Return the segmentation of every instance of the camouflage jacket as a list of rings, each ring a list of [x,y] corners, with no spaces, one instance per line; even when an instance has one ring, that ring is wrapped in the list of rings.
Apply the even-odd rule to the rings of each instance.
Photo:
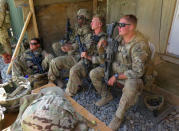
[[[106,34],[103,32],[101,32],[97,35],[93,34],[92,37],[91,41],[87,42],[89,43],[89,42],[93,44],[92,46],[89,46],[88,53],[89,56],[92,56],[92,63],[95,64],[99,64],[97,65],[102,64],[104,64],[105,53],[106,47],[102,46],[99,48],[98,45],[99,42],[106,41]]]
[[[134,37],[129,43],[125,44],[122,38],[123,37],[117,36],[116,39],[119,43],[118,50],[116,54],[115,59],[112,65],[113,71],[115,73],[123,73],[130,79],[136,79],[140,78],[145,74],[147,65],[151,57],[151,53],[149,48],[147,40],[145,39],[141,33],[137,32],[136,33]]]
[[[76,40],[76,36],[79,35],[80,37],[81,42],[86,44],[87,42],[88,41],[89,41],[91,37],[91,33],[89,25],[83,25],[82,27],[76,26],[75,31],[73,34],[72,49],[69,53],[68,51],[68,55],[73,55],[76,61],[80,59],[79,46],[78,42]]]
[[[31,130],[40,131],[47,131],[45,130],[54,131],[71,131],[75,129],[80,122],[85,123],[85,128],[77,130],[80,131],[86,131],[88,130],[88,126],[86,124],[87,120],[77,113],[75,111],[72,106],[70,102],[65,98],[63,90],[57,87],[50,87],[43,89],[37,96],[36,94],[27,96],[22,99],[21,100],[21,105],[20,109],[19,114],[15,122],[10,128],[13,131],[17,130],[18,131],[33,131]]]

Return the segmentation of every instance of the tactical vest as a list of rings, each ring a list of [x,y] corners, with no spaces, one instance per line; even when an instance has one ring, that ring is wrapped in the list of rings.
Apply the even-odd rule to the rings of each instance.
[[[125,45],[120,44],[119,48],[118,46],[118,51],[115,57],[115,62],[113,64],[113,68],[117,67],[116,65],[120,66],[120,69],[118,69],[118,73],[123,73],[128,70],[132,70],[132,58],[131,56],[133,47],[137,44],[138,44],[139,40],[141,43],[142,41],[146,43],[146,44],[148,43],[140,38],[142,37],[136,37],[132,42],[132,43],[126,45],[124,44]],[[149,49],[148,55],[149,54],[148,60],[146,64],[145,65],[145,69],[146,67],[145,71],[144,76],[146,75],[148,64],[150,61],[150,57],[151,53]],[[118,37],[118,42],[122,43],[122,39]],[[139,35],[141,34],[136,34]]]

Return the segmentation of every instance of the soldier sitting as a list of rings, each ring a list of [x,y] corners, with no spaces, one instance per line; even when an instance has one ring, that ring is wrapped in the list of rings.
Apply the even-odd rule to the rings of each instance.
[[[22,55],[17,57],[13,62],[12,71],[12,78],[15,79],[20,76],[27,77],[28,77],[35,74],[43,74],[48,69],[48,65],[53,57],[51,54],[46,55],[45,58],[42,55],[42,50],[40,40],[39,38],[32,38],[30,42],[30,49],[25,51]]]
[[[119,106],[113,119],[109,125],[110,128],[116,131],[119,128],[125,113],[128,108],[135,104],[138,97],[140,93],[143,88],[143,79],[142,79],[145,75],[148,64],[151,57],[150,56],[150,51],[147,40],[143,37],[143,35],[135,30],[137,25],[137,18],[133,15],[124,15],[120,20],[118,24],[118,28],[119,34],[116,39],[117,40],[119,44],[118,49],[114,57],[114,61],[112,64],[112,70],[113,74],[108,81],[108,86],[113,86],[114,84],[117,80],[121,80],[124,84],[124,86],[122,96],[119,103]],[[97,105],[101,106],[108,103],[110,100],[108,96],[109,95],[102,95],[104,94],[108,94],[107,92],[108,90],[103,88],[107,88],[102,80],[104,77],[104,69],[101,69],[101,72],[94,72],[90,74],[90,78],[91,78],[93,84],[97,91],[101,91],[99,92],[102,97],[101,101]]]
[[[86,43],[87,48],[86,52],[84,49],[81,53],[81,58],[82,60],[80,61],[71,68],[70,71],[69,80],[67,84],[66,93],[71,96],[75,95],[79,89],[82,84],[82,78],[88,77],[89,71],[93,68],[100,65],[100,64],[104,64],[104,58],[106,43],[107,45],[106,38],[106,34],[103,32],[102,27],[103,26],[102,17],[98,15],[95,15],[92,20],[91,24],[91,28],[94,32],[90,40]]]
[[[75,39],[72,44],[67,44],[61,47],[61,51],[69,53],[67,54],[69,55],[59,56],[51,61],[49,70],[48,75],[49,82],[54,82],[56,79],[59,86],[62,86],[61,78],[63,78],[64,76],[68,77],[69,71],[71,67],[77,63],[80,58],[79,50],[78,49],[79,47],[77,43],[76,44],[76,39]],[[77,14],[78,15],[77,17],[78,25],[76,29],[75,30],[75,36],[78,35],[79,35],[82,42],[83,43],[89,39],[91,34],[89,26],[87,24],[89,16],[88,11],[85,9],[80,9]],[[59,79],[57,80],[58,77],[62,77]],[[65,73],[63,72],[64,70],[65,72]]]
[[[70,48],[71,46],[71,44],[75,43],[76,40],[75,39],[76,35],[78,34],[83,36],[84,34],[84,36],[90,32],[90,28],[88,23],[90,19],[90,16],[87,9],[79,9],[77,13],[77,24],[76,24],[74,29],[71,29],[69,21],[67,21],[67,27],[68,25],[66,32],[67,30],[66,34],[67,32],[65,40],[61,40],[60,42],[56,42],[52,44],[53,51],[57,57],[60,56],[65,55],[66,53],[65,48]]]

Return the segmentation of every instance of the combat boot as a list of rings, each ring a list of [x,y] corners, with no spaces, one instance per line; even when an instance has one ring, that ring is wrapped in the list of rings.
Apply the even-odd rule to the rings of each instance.
[[[102,98],[94,104],[97,106],[102,106],[106,104],[112,100],[113,98],[113,96],[111,94],[105,97],[102,97]]]
[[[75,96],[71,93],[70,92],[68,86],[65,90],[65,93],[70,96],[73,97],[71,96]]]
[[[114,117],[111,122],[110,121],[109,128],[110,128],[114,131],[117,131],[119,128],[122,120],[116,116],[114,116]]]

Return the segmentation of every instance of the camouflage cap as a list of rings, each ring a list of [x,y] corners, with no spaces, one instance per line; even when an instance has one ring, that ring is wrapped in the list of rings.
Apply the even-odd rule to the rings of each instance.
[[[81,16],[81,15],[85,17],[86,19],[90,19],[90,15],[87,9],[79,9],[77,13],[77,16]]]

